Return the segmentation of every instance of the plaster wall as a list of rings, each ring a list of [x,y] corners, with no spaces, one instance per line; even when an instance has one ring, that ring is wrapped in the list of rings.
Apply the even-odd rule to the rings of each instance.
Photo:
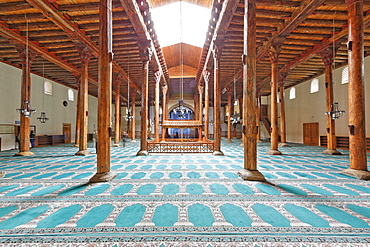
[[[314,93],[310,93],[310,88],[312,80],[310,80],[296,86],[296,99],[289,99],[290,89],[285,89],[286,124],[287,136],[287,142],[292,142],[303,143],[303,123],[319,122],[319,136],[326,136],[326,103],[325,80],[325,75],[322,75],[316,78],[319,80],[319,91]],[[344,115],[335,121],[336,127],[336,136],[349,136],[348,129],[348,84],[341,84],[343,67],[339,68],[334,70],[333,76],[334,86],[334,101],[339,103],[339,108],[345,111]],[[366,69],[370,67],[370,57],[366,57],[364,66],[365,70],[364,82],[365,94],[366,129],[367,135],[369,137],[370,125],[370,116],[369,112],[370,106],[370,100],[368,99],[370,91],[370,72]]]
[[[36,135],[61,135],[63,123],[71,123],[71,138],[73,143],[75,139],[77,98],[77,91],[73,89],[74,101],[68,100],[68,89],[70,88],[60,84],[49,80],[52,84],[53,95],[48,95],[44,94],[44,83],[45,79],[37,75],[31,74],[31,108],[36,109],[36,113],[32,114],[30,124],[36,126]],[[0,63],[0,95],[0,124],[14,124],[20,120],[19,115],[16,109],[20,108],[21,94],[20,96],[22,75],[21,70],[12,66],[2,63]],[[97,98],[89,95],[88,99],[89,103],[88,124],[88,133],[92,133],[96,129],[97,117]],[[15,148],[15,138],[14,134],[0,134],[2,150],[9,150]],[[40,123],[37,119],[41,114],[44,111],[49,119],[45,124]],[[62,101],[67,101],[68,105],[64,106]]]

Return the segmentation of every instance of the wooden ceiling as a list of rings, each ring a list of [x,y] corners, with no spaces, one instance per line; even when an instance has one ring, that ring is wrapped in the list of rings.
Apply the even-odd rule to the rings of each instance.
[[[261,95],[270,95],[270,83],[271,65],[268,54],[268,50],[271,45],[278,44],[282,46],[278,64],[280,75],[286,75],[285,88],[289,88],[324,73],[324,65],[319,53],[335,41],[334,50],[336,50],[334,68],[347,64],[347,49],[346,45],[348,32],[347,7],[344,0],[313,0],[309,1],[287,0],[258,0],[256,3],[257,11],[256,15],[257,19],[257,86],[260,91]],[[223,5],[213,4],[213,16],[218,22],[210,22],[208,39],[203,48],[202,57],[198,71],[197,79],[198,83],[202,83],[202,71],[206,68],[212,69],[212,59],[207,60],[212,39],[223,44],[220,63],[222,89],[233,85],[235,77],[237,81],[237,91],[238,98],[242,98],[242,63],[241,58],[243,54],[244,0],[237,3],[230,1],[222,1]],[[370,55],[370,1],[365,0],[364,4],[365,46],[365,56]],[[228,101],[225,93],[222,97],[223,102]],[[217,28],[218,36],[214,33]],[[217,7],[218,13],[214,12]]]
[[[89,93],[96,96],[98,91],[98,71],[97,67],[99,26],[99,0],[0,0],[0,61],[20,68],[20,60],[16,48],[16,44],[26,44],[26,36],[28,39],[29,48],[39,54],[31,67],[32,72],[46,77],[73,88],[77,87],[76,75],[80,75],[81,61],[75,44],[83,44],[90,48],[92,55],[89,65]],[[262,96],[271,93],[269,88],[271,68],[267,52],[271,44],[280,43],[282,48],[279,58],[278,68],[282,75],[286,73],[285,88],[291,87],[323,73],[324,66],[319,54],[335,40],[335,69],[347,63],[347,50],[346,46],[348,30],[347,9],[344,0],[257,0],[257,84]],[[168,83],[171,95],[179,92],[178,80],[170,80],[168,71],[175,70],[181,63],[177,52],[179,44],[162,49],[156,38],[155,25],[151,20],[149,6],[156,7],[175,1],[152,0],[148,3],[140,0],[113,0],[113,28],[114,78],[121,74],[124,82],[121,86],[121,94],[124,99],[127,95],[127,82],[130,81],[130,88],[135,88],[140,91],[142,79],[142,62],[139,55],[137,40],[150,37],[156,54],[152,59],[149,80],[149,94],[150,100],[154,99],[154,71],[160,69],[165,72],[161,83]],[[212,40],[223,43],[220,62],[221,88],[231,86],[236,77],[238,98],[242,97],[241,58],[243,51],[244,1],[222,0],[211,1],[207,0],[189,0],[189,2],[212,8],[212,14],[207,35],[208,39],[201,51],[183,43],[184,53],[184,67],[188,66],[192,72],[196,69],[195,80],[190,79],[184,85],[193,86],[192,90],[187,88],[188,93],[192,94],[196,93],[196,84],[203,83],[202,71],[213,67],[210,51]],[[370,54],[370,0],[364,0],[365,55]],[[133,5],[140,6],[140,13],[134,12]],[[140,94],[135,100],[140,104]],[[226,102],[226,93],[221,99]],[[124,9],[130,9],[129,16]]]

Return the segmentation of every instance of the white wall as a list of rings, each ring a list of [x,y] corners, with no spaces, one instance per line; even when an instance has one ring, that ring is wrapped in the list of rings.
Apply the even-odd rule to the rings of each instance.
[[[31,124],[36,126],[37,135],[58,135],[62,134],[62,123],[70,123],[72,132],[72,142],[74,142],[75,130],[77,95],[77,91],[73,89],[74,95],[74,101],[68,100],[68,87],[52,81],[53,89],[53,95],[48,95],[44,94],[44,79],[38,75],[31,74],[31,107],[37,111],[31,117]],[[21,70],[12,66],[0,62],[0,124],[15,124],[15,121],[19,121],[19,113],[15,110],[20,108],[21,101],[20,96],[22,75]],[[92,133],[97,122],[97,97],[88,96],[89,108],[88,133]],[[2,150],[6,150],[13,149],[15,144],[15,137],[11,134],[0,134],[0,138],[2,138]],[[42,124],[37,119],[44,110],[49,119],[46,123]],[[63,101],[68,101],[68,106],[63,106]]]
[[[287,136],[287,142],[292,142],[303,143],[303,123],[319,122],[319,136],[326,136],[326,103],[325,80],[325,75],[318,76],[319,82],[319,91],[315,93],[310,93],[311,80],[305,82],[296,86],[296,99],[289,99],[290,89],[285,90],[286,124]],[[334,101],[339,102],[339,108],[345,111],[344,115],[335,121],[336,127],[336,136],[348,136],[348,84],[341,84],[342,76],[341,74],[344,67],[340,67],[333,72],[334,84]],[[366,70],[370,67],[370,57],[365,58],[365,79],[364,83],[365,89],[365,98],[369,95],[370,89],[370,83],[366,83],[370,81],[370,72]],[[369,111],[370,107],[370,102],[367,98],[365,105],[366,119],[366,127],[367,137],[370,130],[370,115]]]

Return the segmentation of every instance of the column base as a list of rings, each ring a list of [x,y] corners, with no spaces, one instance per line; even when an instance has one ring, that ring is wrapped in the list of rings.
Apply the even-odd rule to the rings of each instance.
[[[221,151],[214,151],[213,154],[215,156],[224,156],[224,153]]]
[[[260,140],[256,140],[257,143],[262,143],[264,141]]]
[[[290,145],[286,143],[279,143],[278,146],[281,147],[290,147]]]
[[[79,147],[79,144],[75,144],[73,145],[71,146],[73,147]]]
[[[77,156],[85,156],[91,154],[91,152],[87,150],[80,150],[74,154]]]
[[[328,149],[324,151],[323,150],[323,154],[336,155],[341,155],[342,153],[334,149],[335,150]]]
[[[22,151],[24,152],[19,152],[14,155],[15,156],[30,156],[34,155],[34,153],[29,151]]]
[[[112,180],[118,176],[115,173],[111,172],[105,172],[103,173],[97,173],[91,178],[90,178],[89,182],[93,183],[102,182],[107,182]]]
[[[266,154],[273,155],[282,155],[282,153],[278,150],[270,150],[266,152],[268,153]]]
[[[244,147],[244,144],[243,141],[240,145],[240,147]]]
[[[122,144],[118,143],[115,143],[111,146],[114,147],[122,147]]]
[[[350,168],[348,169],[346,169],[341,172],[342,173],[346,175],[352,176],[358,179],[363,180],[370,180],[370,172],[368,171],[358,170]]]
[[[137,142],[135,138],[134,140],[131,140],[131,142]]]
[[[148,151],[146,150],[140,150],[139,152],[138,150],[137,156],[148,156]]]
[[[232,140],[228,140],[225,142],[229,143],[232,143]]]
[[[243,169],[239,171],[238,171],[237,175],[239,175],[242,179],[252,181],[266,181],[264,175],[257,170],[251,170]]]

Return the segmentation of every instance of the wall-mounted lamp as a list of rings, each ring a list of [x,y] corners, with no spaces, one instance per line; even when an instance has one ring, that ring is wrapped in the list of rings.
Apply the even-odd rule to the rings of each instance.
[[[24,117],[30,117],[31,114],[37,111],[35,109],[31,109],[30,101],[26,100],[25,100],[23,104],[23,109],[16,109],[18,112],[24,115]]]

